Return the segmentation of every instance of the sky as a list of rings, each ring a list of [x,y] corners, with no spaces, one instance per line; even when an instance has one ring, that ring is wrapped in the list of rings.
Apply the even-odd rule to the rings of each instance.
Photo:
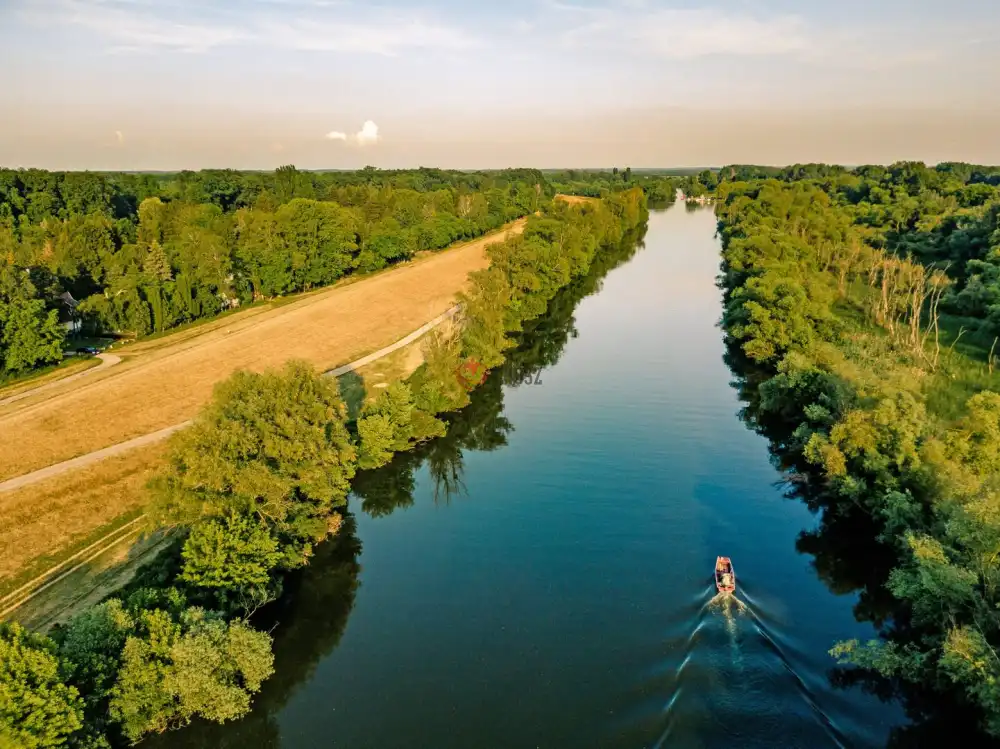
[[[58,169],[165,170],[219,167],[266,169],[289,163],[306,169],[435,166],[450,168],[541,167],[667,167],[822,161],[847,164],[886,163],[898,160],[1000,162],[1000,3],[995,0],[508,0],[356,0],[0,0],[0,166]]]

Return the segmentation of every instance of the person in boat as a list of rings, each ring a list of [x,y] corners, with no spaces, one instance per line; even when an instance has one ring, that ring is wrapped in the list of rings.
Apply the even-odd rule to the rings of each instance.
[[[728,572],[724,572],[721,576],[721,585],[725,588],[733,587],[732,586],[731,574]]]

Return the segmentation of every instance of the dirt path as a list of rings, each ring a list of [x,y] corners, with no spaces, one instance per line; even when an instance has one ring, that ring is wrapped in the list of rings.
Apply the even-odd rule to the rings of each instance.
[[[146,445],[151,445],[166,439],[175,432],[190,425],[192,420],[187,421],[120,443],[65,461],[60,462],[35,471],[0,482],[0,493],[11,491],[91,465],[100,461]]]
[[[36,387],[30,388],[8,397],[0,399],[0,407],[37,395],[90,375],[100,372],[116,365],[122,361],[120,357],[112,354],[100,353],[95,356],[101,360],[101,364],[78,373],[61,378]]]
[[[326,375],[337,377],[360,368],[384,357],[412,343],[457,313],[461,305],[455,305],[444,313],[431,320],[410,334],[396,342],[369,355],[350,363],[325,372]]]
[[[25,478],[38,471],[171,428],[193,418],[211,396],[214,385],[239,369],[256,371],[279,366],[291,359],[301,359],[323,370],[393,343],[454,306],[455,295],[467,285],[469,273],[487,266],[485,247],[524,230],[525,220],[520,220],[489,236],[352,283],[318,292],[228,326],[221,325],[198,337],[189,336],[176,343],[163,339],[154,350],[132,356],[124,349],[122,364],[67,391],[0,415],[0,432],[15,435],[17,439],[0,441],[0,481]]]

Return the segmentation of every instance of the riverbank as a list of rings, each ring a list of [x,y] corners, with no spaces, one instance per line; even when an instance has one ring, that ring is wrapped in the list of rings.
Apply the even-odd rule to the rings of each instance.
[[[990,686],[1000,674],[995,648],[1000,629],[994,606],[1000,573],[994,552],[997,534],[995,484],[1000,471],[1000,442],[997,438],[1000,379],[991,364],[941,345],[936,304],[950,281],[940,270],[925,267],[869,243],[873,228],[856,224],[852,203],[812,182],[730,184],[718,209],[723,246],[724,328],[739,356],[750,360],[750,423],[773,440],[773,452],[795,473],[797,492],[822,513],[826,525],[867,525],[868,536],[857,543],[878,561],[858,582],[878,604],[864,612],[879,628],[879,639],[843,638],[831,651],[855,679],[911,705],[934,693],[931,709],[921,708],[924,724],[911,730],[945,737],[976,721],[988,733],[1000,736],[1000,720]]]
[[[242,681],[249,695],[271,671],[271,656],[257,649],[271,639],[262,633],[246,634],[242,619],[275,594],[286,571],[308,562],[315,544],[344,523],[337,512],[356,467],[373,468],[445,429],[433,415],[460,407],[469,401],[457,372],[469,359],[500,365],[511,343],[505,335],[543,312],[559,289],[587,272],[599,247],[619,241],[626,230],[645,219],[641,193],[634,190],[595,209],[558,208],[526,229],[534,241],[498,243],[490,252],[494,263],[472,278],[472,289],[463,296],[464,312],[460,335],[452,342],[439,342],[424,364],[407,382],[390,386],[362,410],[351,427],[335,388],[303,363],[262,375],[239,373],[218,390],[212,406],[172,443],[170,466],[152,489],[158,500],[157,517],[187,538],[182,558],[178,548],[156,569],[142,573],[143,585],[153,584],[157,590],[101,606],[124,606],[136,622],[159,611],[157,600],[180,600],[178,635],[195,637],[201,631],[193,608],[183,613],[184,600],[203,601],[228,621],[218,635],[239,638],[243,646],[252,646],[256,677]],[[173,710],[185,710],[184,705],[164,705],[162,716],[132,712],[132,692],[81,682],[87,700],[87,731],[105,732],[108,715],[120,723],[122,735],[134,741],[158,725],[173,724]],[[222,544],[242,543],[242,527],[259,538],[226,564],[216,555],[197,573],[204,534],[216,534],[223,523],[228,530]],[[559,223],[574,224],[577,232],[559,242],[542,234]],[[246,710],[227,703],[224,712],[205,713],[195,706],[188,715],[201,713],[220,721]],[[90,620],[73,620],[58,641],[80,643],[73,631]],[[222,486],[205,470],[235,472]],[[533,273],[538,280],[527,289],[514,285]],[[122,662],[117,681],[135,678]],[[143,628],[129,636],[129,642],[149,636]],[[176,661],[164,667],[182,670],[188,667]],[[232,439],[246,430],[249,441]],[[65,654],[73,663],[80,655]],[[106,648],[100,642],[86,647]]]
[[[95,590],[111,591],[126,584],[138,568],[158,552],[163,542],[151,543],[137,536],[145,531],[145,484],[165,466],[166,447],[162,444],[190,421],[120,446],[127,449],[89,456],[45,469],[22,479],[33,479],[22,488],[8,489],[4,486],[19,482],[19,478],[0,484],[0,518],[7,510],[6,523],[0,524],[0,539],[10,551],[0,562],[0,619],[10,618],[41,632],[72,617],[83,606],[94,603]],[[382,389],[411,375],[424,361],[425,335],[440,328],[450,335],[459,309],[456,305],[390,346],[323,374],[339,379],[339,389],[353,419],[365,401],[375,397]],[[94,524],[111,517],[85,535],[80,532],[81,524]]]

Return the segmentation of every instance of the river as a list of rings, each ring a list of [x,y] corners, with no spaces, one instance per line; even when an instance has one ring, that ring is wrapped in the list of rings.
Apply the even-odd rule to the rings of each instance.
[[[745,427],[718,325],[721,295],[714,282],[720,260],[711,210],[676,207],[652,213],[642,247],[609,258],[607,267],[555,299],[548,315],[530,328],[505,370],[493,373],[443,439],[359,479],[351,506],[353,518],[337,541],[323,546],[307,571],[291,582],[275,617],[277,671],[245,720],[223,727],[197,725],[160,739],[169,746],[379,749],[718,747],[881,747],[901,717],[898,709],[858,690],[833,687],[828,649],[839,639],[872,637],[872,627],[854,620],[855,592],[833,593],[796,542],[819,523],[802,502],[787,499],[764,438]],[[718,554],[732,556],[739,583],[738,601],[715,601],[711,570]]]

